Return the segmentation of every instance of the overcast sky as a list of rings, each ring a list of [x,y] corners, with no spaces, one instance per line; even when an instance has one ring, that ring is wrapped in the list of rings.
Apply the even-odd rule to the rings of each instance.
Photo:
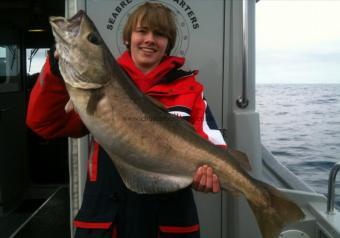
[[[256,4],[256,71],[257,69],[256,77],[257,83],[340,83],[340,0],[262,0]]]

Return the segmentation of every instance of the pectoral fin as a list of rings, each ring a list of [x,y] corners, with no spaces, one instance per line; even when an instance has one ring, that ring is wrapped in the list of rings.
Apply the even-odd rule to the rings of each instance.
[[[93,115],[97,108],[98,104],[100,101],[104,96],[104,94],[102,90],[101,89],[97,89],[92,91],[86,110],[89,115]]]

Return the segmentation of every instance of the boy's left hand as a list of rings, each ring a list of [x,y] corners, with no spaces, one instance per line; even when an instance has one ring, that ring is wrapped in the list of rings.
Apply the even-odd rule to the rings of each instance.
[[[210,192],[216,193],[221,191],[218,177],[213,173],[213,169],[207,165],[203,165],[205,166],[202,166],[197,169],[193,179],[193,188],[198,191],[207,193]]]

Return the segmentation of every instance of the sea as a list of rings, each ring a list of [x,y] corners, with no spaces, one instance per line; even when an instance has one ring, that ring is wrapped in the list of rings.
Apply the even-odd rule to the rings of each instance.
[[[340,84],[256,84],[256,109],[260,114],[261,140],[266,147],[278,160],[317,192],[327,195],[329,174],[332,167],[336,162],[340,162]],[[340,171],[337,176],[336,189],[336,208],[340,210]]]

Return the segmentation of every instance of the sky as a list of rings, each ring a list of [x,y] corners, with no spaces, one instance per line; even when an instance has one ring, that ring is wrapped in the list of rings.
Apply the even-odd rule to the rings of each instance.
[[[256,83],[263,83],[340,83],[340,0],[262,0],[256,4]]]

